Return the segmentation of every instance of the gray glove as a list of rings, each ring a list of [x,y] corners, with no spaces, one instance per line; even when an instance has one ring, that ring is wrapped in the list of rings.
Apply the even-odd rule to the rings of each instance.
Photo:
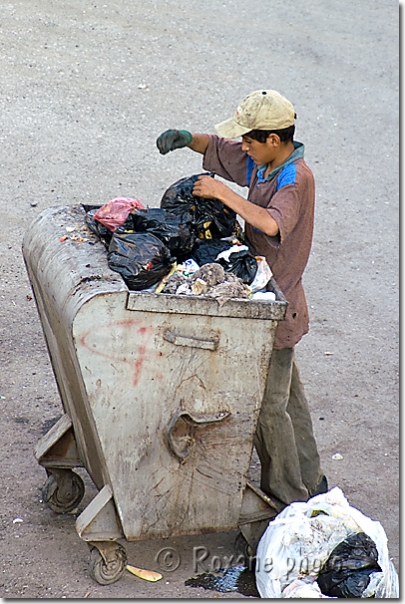
[[[192,141],[192,134],[186,130],[182,130],[170,129],[160,134],[156,141],[156,144],[161,154],[166,154],[170,151],[188,146]]]

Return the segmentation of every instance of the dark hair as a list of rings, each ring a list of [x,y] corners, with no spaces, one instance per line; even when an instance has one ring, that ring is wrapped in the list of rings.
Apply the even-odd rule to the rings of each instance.
[[[292,142],[295,130],[295,126],[294,124],[291,126],[283,129],[277,130],[253,130],[244,135],[258,141],[258,142],[265,143],[270,134],[275,134],[279,136],[281,142]]]

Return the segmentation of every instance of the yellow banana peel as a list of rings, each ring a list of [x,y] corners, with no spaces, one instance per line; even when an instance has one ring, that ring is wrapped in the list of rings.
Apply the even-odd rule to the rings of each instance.
[[[147,581],[154,582],[158,581],[158,580],[162,579],[162,575],[161,574],[154,571],[147,570],[135,567],[135,566],[130,565],[126,565],[126,570],[138,577]]]

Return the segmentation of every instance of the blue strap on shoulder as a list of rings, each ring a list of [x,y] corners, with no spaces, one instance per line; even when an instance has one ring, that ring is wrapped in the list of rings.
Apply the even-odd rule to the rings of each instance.
[[[296,174],[297,170],[294,161],[283,168],[280,172],[277,179],[277,184],[276,191],[277,191],[284,187],[288,185],[292,185],[296,183]]]
[[[253,160],[252,160],[250,156],[247,156],[246,173],[247,187],[248,185],[249,187],[252,176],[253,171],[255,164]]]

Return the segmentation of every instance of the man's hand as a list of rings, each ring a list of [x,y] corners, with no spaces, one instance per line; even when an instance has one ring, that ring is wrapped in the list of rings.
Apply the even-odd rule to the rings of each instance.
[[[268,210],[253,203],[239,195],[224,183],[208,176],[199,176],[193,188],[193,194],[205,198],[211,198],[218,199],[228,207],[233,210],[248,223],[270,236],[276,236],[279,232],[279,228],[277,222],[273,219]]]
[[[205,198],[215,198],[220,199],[221,193],[224,194],[224,190],[229,188],[223,183],[209,176],[199,176],[198,180],[195,183],[193,189],[193,195],[198,196]]]
[[[192,134],[186,130],[182,130],[170,129],[160,134],[156,141],[156,144],[161,154],[166,154],[170,151],[188,146],[192,142],[193,138]]]

